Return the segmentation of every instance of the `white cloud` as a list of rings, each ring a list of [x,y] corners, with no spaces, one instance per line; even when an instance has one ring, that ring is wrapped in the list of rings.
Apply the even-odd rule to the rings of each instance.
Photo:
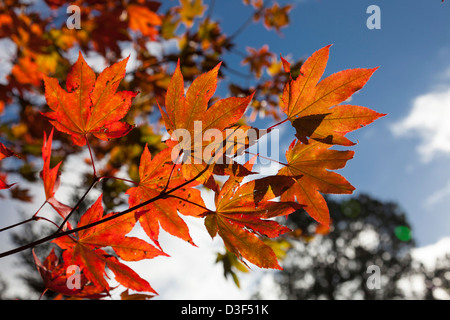
[[[426,199],[424,203],[425,206],[431,206],[436,204],[442,201],[447,199],[450,195],[450,182],[448,182],[445,186],[440,188],[432,194],[426,198]]]
[[[444,237],[435,243],[430,245],[425,246],[416,248],[412,250],[412,256],[414,260],[422,262],[426,268],[433,269],[438,258],[445,258],[445,255],[450,253],[450,237]]]
[[[394,124],[391,128],[393,133],[398,136],[412,135],[419,136],[421,141],[417,148],[417,150],[424,162],[429,162],[439,153],[450,154],[450,86],[443,89],[418,96],[413,101],[412,108],[408,116],[404,119]]]
[[[257,287],[258,279],[270,270],[253,267],[251,271],[247,273],[238,272],[241,288],[237,287],[230,276],[225,278],[223,272],[223,264],[215,263],[218,251],[222,254],[225,250],[222,240],[218,237],[211,239],[203,224],[203,219],[183,216],[190,229],[190,233],[196,246],[190,245],[184,241],[170,235],[164,231],[161,231],[159,241],[164,250],[171,257],[157,257],[151,260],[143,260],[138,262],[126,263],[141,276],[146,279],[159,295],[154,299],[163,300],[173,300],[186,299],[199,300],[220,299],[235,300],[250,299],[251,295]],[[142,230],[136,230],[133,235],[145,239],[146,237]],[[118,298],[118,291],[116,296],[112,298]]]

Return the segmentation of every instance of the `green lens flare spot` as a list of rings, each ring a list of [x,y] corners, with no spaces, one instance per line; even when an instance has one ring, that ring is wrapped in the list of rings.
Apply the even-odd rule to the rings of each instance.
[[[350,200],[342,203],[341,208],[342,213],[347,217],[350,218],[356,218],[360,215],[361,211],[361,206],[359,202],[355,200]]]
[[[401,241],[402,241],[406,242],[411,240],[412,236],[412,234],[411,229],[405,226],[397,226],[394,231],[396,237]]]

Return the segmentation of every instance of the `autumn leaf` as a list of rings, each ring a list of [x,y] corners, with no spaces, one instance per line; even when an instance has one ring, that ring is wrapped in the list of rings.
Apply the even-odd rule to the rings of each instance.
[[[280,56],[282,63],[284,71],[284,72],[289,73],[290,73],[291,70],[290,63],[280,55]]]
[[[273,28],[279,33],[281,28],[286,27],[289,23],[289,13],[292,8],[292,5],[288,5],[281,7],[276,3],[270,8],[266,8],[264,11],[264,25],[268,30]]]
[[[43,168],[41,174],[44,184],[45,195],[47,200],[53,197],[58,186],[59,182],[55,185],[59,177],[59,168],[62,162],[62,161],[52,168],[50,168],[51,155],[53,135],[53,128],[47,140],[47,135],[44,131],[44,142],[42,148]]]
[[[46,289],[63,294],[63,295],[81,298],[97,299],[109,296],[108,292],[103,288],[95,286],[92,282],[88,281],[84,274],[80,274],[79,287],[74,286],[72,289],[67,284],[69,279],[67,274],[68,266],[64,262],[60,262],[53,247],[50,253],[43,262],[40,261],[33,248],[32,252],[34,261],[38,271],[43,279]]]
[[[137,293],[130,294],[128,289],[127,289],[120,294],[121,300],[146,300],[150,299],[154,297],[154,295],[144,294],[135,294]]]
[[[199,190],[191,187],[197,184],[193,182],[188,186],[179,189],[173,192],[168,196],[147,205],[141,209],[146,211],[139,218],[140,224],[152,241],[159,246],[159,231],[160,227],[170,234],[188,242],[194,244],[189,232],[188,227],[178,213],[191,216],[199,216],[204,210],[205,206]],[[171,157],[172,149],[168,148],[161,151],[152,159],[151,154],[146,146],[142,154],[139,167],[139,175],[140,179],[139,184],[135,187],[130,188],[127,192],[129,196],[129,206],[132,207],[158,196],[166,189],[169,190],[178,186],[186,182],[179,171],[179,165],[174,166]]]
[[[282,202],[270,201],[284,193],[295,182],[291,177],[281,176],[271,176],[250,181],[241,185],[243,177],[231,176],[224,184],[221,189],[216,195],[215,200],[216,211],[206,212],[205,225],[209,233],[213,238],[218,234],[223,240],[227,249],[232,252],[240,259],[245,259],[261,268],[268,268],[281,269],[276,256],[272,249],[259,238],[260,235],[274,238],[291,230],[270,218],[287,215],[302,207],[297,202]],[[252,168],[247,164],[249,170]]]
[[[18,58],[18,62],[11,68],[11,73],[19,83],[24,84],[29,84],[35,86],[41,85],[42,75],[36,62],[32,60],[29,56]]]
[[[268,68],[272,65],[272,60],[274,56],[269,50],[268,45],[264,45],[259,50],[249,47],[246,48],[249,54],[242,62],[243,65],[248,64],[250,65],[250,70],[255,73],[256,77],[259,78],[262,76],[263,67]]]
[[[161,26],[162,22],[161,18],[155,12],[144,6],[131,4],[127,7],[129,18],[129,27],[133,30],[137,30],[141,32],[143,36],[149,37],[150,39],[154,40],[158,32],[155,26]]]
[[[330,222],[330,218],[328,208],[326,202],[321,193],[334,194],[351,194],[355,188],[342,176],[329,170],[334,170],[343,168],[348,160],[352,159],[354,151],[346,151],[330,150],[330,145],[312,140],[306,145],[294,140],[286,153],[287,165],[279,170],[278,175],[283,176],[289,176],[294,178],[295,182],[292,186],[281,195],[281,201],[296,201],[305,206],[305,211],[313,218],[320,223],[328,226]]]
[[[231,97],[219,100],[210,106],[208,106],[209,101],[214,94],[217,87],[217,76],[221,64],[196,78],[188,89],[185,96],[184,83],[179,61],[177,67],[172,77],[168,87],[165,102],[165,111],[160,107],[161,114],[168,132],[172,140],[177,142],[178,149],[185,152],[184,158],[190,158],[183,167],[183,173],[186,179],[190,179],[203,172],[202,177],[198,179],[207,185],[215,166],[216,157],[209,157],[205,164],[204,151],[209,145],[209,150],[214,150],[217,157],[222,157],[225,153],[223,148],[234,144],[236,131],[245,145],[255,142],[246,140],[246,132],[251,128],[247,126],[233,127],[243,116],[254,94],[244,97]],[[257,133],[254,140],[260,137]],[[228,163],[232,163],[232,159],[228,159]]]
[[[0,160],[4,160],[2,159],[10,157],[14,155],[15,155],[14,151],[13,151],[9,148],[4,145],[4,144],[0,142]]]
[[[58,213],[62,218],[66,218],[67,215],[71,212],[72,208],[69,206],[61,202],[54,197],[60,183],[59,174],[60,176],[59,168],[62,162],[60,162],[52,168],[50,168],[52,146],[53,136],[54,131],[53,128],[51,132],[48,137],[44,130],[44,140],[42,148],[43,168],[40,174],[43,181],[46,198],[46,202],[50,204]],[[67,222],[67,226],[65,227],[71,228],[71,224]]]
[[[255,9],[259,9],[262,8],[263,4],[263,1],[261,0],[243,0],[243,2],[246,6],[247,5],[251,4]]]
[[[96,286],[108,291],[109,286],[105,278],[105,267],[108,267],[115,275],[117,281],[124,286],[132,290],[141,291],[155,292],[150,285],[129,267],[122,263],[114,256],[101,249],[103,247],[111,247],[118,257],[126,261],[138,261],[144,259],[149,259],[166,254],[156,248],[150,244],[139,238],[126,236],[134,226],[137,219],[136,215],[130,214],[109,220],[92,227],[79,231],[77,238],[69,236],[63,236],[53,241],[64,250],[63,255],[65,263],[73,264],[79,266],[88,280],[92,281]],[[103,216],[102,195],[97,200],[81,217],[77,227],[82,227],[92,223],[106,219],[114,213]]]
[[[127,134],[133,128],[130,124],[120,121],[127,113],[131,105],[132,99],[138,94],[130,91],[122,91],[116,92],[120,82],[125,77],[125,67],[129,58],[120,61],[105,69],[97,78],[93,70],[88,66],[80,52],[77,62],[73,66],[67,77],[66,85],[67,91],[63,90],[60,86],[57,79],[44,76],[45,90],[45,95],[49,106],[53,111],[44,114],[50,121],[56,129],[70,135],[74,144],[81,146],[86,144],[86,135],[90,133],[102,140],[121,137]]]
[[[195,18],[199,18],[202,17],[204,12],[206,8],[205,4],[204,6],[202,0],[180,0],[180,7],[177,8],[182,22],[188,27],[191,27],[193,23]]]
[[[160,108],[165,124],[167,131],[172,135],[178,129],[187,130],[194,138],[194,121],[201,121],[208,108],[208,102],[213,95],[217,87],[217,76],[220,66],[220,64],[210,71],[201,75],[194,80],[185,95],[184,81],[180,66],[179,60],[177,66],[167,89],[165,101],[165,111]],[[179,140],[176,135],[174,140]]]
[[[0,141],[0,161],[6,158],[13,156],[17,156],[14,151],[7,147],[2,143]],[[0,190],[3,189],[8,189],[15,185],[15,183],[11,184],[7,184],[6,182],[6,178],[7,178],[6,174],[0,174]]]
[[[0,190],[4,189],[8,189],[15,185],[15,183],[13,184],[9,184],[5,181],[8,181],[6,180],[7,178],[6,174],[0,173]]]
[[[300,70],[300,75],[294,80],[289,81],[285,87],[282,95],[283,109],[296,130],[296,136],[302,143],[307,143],[308,137],[315,140],[330,144],[335,144],[348,146],[355,144],[344,136],[349,132],[371,123],[384,115],[364,107],[348,105],[338,105],[346,100],[363,87],[377,68],[367,69],[353,69],[341,71],[327,77],[319,82],[324,72],[328,59],[330,46],[326,46],[316,52],[304,62]],[[289,71],[290,67],[286,60],[282,60],[285,70]]]

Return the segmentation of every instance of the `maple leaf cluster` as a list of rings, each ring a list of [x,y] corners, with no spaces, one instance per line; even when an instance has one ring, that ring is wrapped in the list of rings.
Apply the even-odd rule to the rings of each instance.
[[[262,268],[281,269],[275,252],[263,239],[277,237],[291,231],[275,218],[288,215],[302,208],[324,228],[329,228],[331,219],[322,193],[350,194],[354,189],[346,179],[332,170],[343,168],[353,156],[353,151],[340,151],[329,149],[334,145],[350,146],[354,144],[344,136],[348,133],[372,122],[383,115],[364,107],[340,104],[365,85],[375,69],[355,69],[339,72],[321,80],[329,56],[329,45],[314,53],[302,66],[298,78],[287,81],[282,96],[282,109],[288,118],[276,125],[289,121],[296,130],[296,136],[286,153],[286,162],[276,174],[243,182],[245,178],[255,174],[253,167],[256,156],[245,163],[200,160],[197,164],[188,161],[199,148],[202,152],[209,147],[207,143],[197,145],[178,136],[177,129],[184,129],[191,135],[204,135],[207,129],[217,129],[223,142],[227,140],[225,131],[238,125],[253,97],[230,97],[209,103],[215,92],[220,64],[195,79],[186,91],[179,63],[169,83],[164,106],[159,106],[166,129],[171,136],[164,149],[153,156],[146,145],[140,159],[138,180],[127,190],[129,209],[121,212],[104,213],[101,196],[81,217],[75,228],[67,222],[73,209],[54,199],[57,186],[59,163],[53,169],[49,165],[53,130],[41,149],[44,162],[42,176],[47,200],[64,219],[64,234],[56,234],[53,241],[62,252],[61,262],[53,250],[42,263],[35,254],[36,264],[48,289],[70,296],[82,298],[99,298],[108,296],[111,288],[106,278],[108,269],[113,273],[117,282],[129,290],[157,294],[148,282],[122,262],[167,256],[159,241],[160,228],[173,235],[195,246],[183,216],[192,216],[204,220],[205,228],[212,238],[219,236],[229,252],[233,253],[245,265],[252,264]],[[97,77],[81,54],[67,76],[66,89],[61,88],[56,79],[44,77],[47,102],[52,111],[45,115],[57,130],[70,135],[74,144],[89,146],[89,137],[93,136],[102,139],[122,138],[130,132],[130,124],[120,121],[126,114],[136,93],[125,91],[117,92],[118,84],[125,76],[127,58],[107,68]],[[80,268],[80,286],[71,290],[63,284],[69,277],[64,271],[72,265]],[[215,195],[215,208],[207,208],[198,186],[212,190]],[[148,241],[127,235],[138,224],[144,230]],[[217,175],[228,176],[227,180],[221,185],[215,179]],[[283,59],[284,71],[290,74],[290,64]],[[194,124],[201,120],[202,130],[196,132]],[[241,149],[245,150],[251,144],[244,144]],[[5,156],[12,153],[3,148]]]
[[[335,145],[349,147],[355,144],[345,136],[384,115],[364,107],[349,105],[346,101],[365,85],[376,69],[354,69],[342,71],[323,78],[331,46],[320,49],[305,61],[291,63],[269,51],[269,47],[247,48],[248,55],[242,61],[255,85],[246,87],[236,82],[229,85],[230,97],[222,98],[216,95],[218,80],[227,72],[234,72],[220,56],[234,50],[234,34],[228,36],[223,33],[219,22],[212,19],[202,0],[183,0],[159,14],[161,3],[146,0],[124,1],[73,1],[81,10],[83,29],[54,28],[49,20],[35,14],[25,14],[28,5],[13,0],[0,4],[0,38],[10,38],[18,48],[7,84],[0,84],[0,107],[9,108],[15,102],[19,103],[19,122],[0,130],[11,144],[0,144],[0,159],[15,157],[24,162],[21,174],[32,182],[36,170],[40,172],[46,202],[57,213],[59,221],[49,221],[57,227],[56,231],[38,243],[51,241],[53,248],[44,259],[33,252],[34,261],[47,289],[66,297],[95,299],[109,297],[113,288],[111,277],[124,289],[122,299],[147,299],[157,294],[155,289],[129,266],[128,262],[167,256],[160,239],[161,230],[196,246],[184,217],[189,216],[203,220],[206,232],[213,238],[221,238],[227,251],[219,259],[231,261],[242,270],[253,265],[262,268],[281,269],[278,252],[270,240],[291,233],[281,219],[303,208],[317,223],[319,233],[326,233],[332,222],[323,194],[351,194],[355,188],[344,178],[333,170],[342,169],[355,152],[330,149]],[[277,162],[283,167],[275,174],[257,179],[254,164],[260,155],[255,155],[246,162],[239,161],[239,155],[249,155],[249,148],[265,135],[270,135],[274,128],[289,123],[295,130],[295,137],[285,154],[286,162]],[[89,187],[75,205],[62,202],[57,193],[67,157],[87,149],[90,153],[86,163],[93,168],[85,180]],[[282,6],[275,3],[270,7],[260,0],[242,0],[254,9],[252,18],[277,33],[289,23],[290,5]],[[147,43],[175,40],[180,48],[176,53],[153,54]],[[29,201],[27,192],[15,183],[9,184],[6,173],[0,175],[0,189],[9,189],[16,198]],[[121,58],[120,42],[132,42],[138,62],[132,72],[126,72],[131,58]],[[93,52],[103,57],[107,67],[97,74],[86,61],[82,52]],[[93,189],[100,185],[101,195],[76,220],[75,213]],[[247,122],[265,114],[280,122],[267,129],[254,128]],[[207,207],[201,189],[214,193],[214,208]],[[45,0],[51,10],[58,10],[68,4],[61,0]],[[42,168],[36,169],[26,160],[33,156],[42,157]],[[78,59],[71,65],[66,54],[75,48],[79,49]],[[41,93],[45,96],[46,105],[40,105],[28,97]],[[146,237],[131,236],[130,231],[140,227]],[[126,166],[128,178],[119,178],[115,175]],[[27,222],[43,219],[38,210]],[[164,130],[171,136],[164,142],[161,137]],[[127,210],[117,211],[117,205],[127,205]],[[101,168],[96,166],[96,160],[103,160]]]
[[[141,141],[146,141],[152,151],[160,151],[165,145],[161,143],[159,127],[163,124],[148,121],[149,117],[158,112],[157,104],[163,104],[174,65],[180,60],[184,78],[190,82],[196,77],[212,69],[221,61],[224,54],[240,51],[235,39],[245,29],[246,23],[231,35],[224,34],[221,19],[213,19],[212,10],[203,0],[182,0],[171,2],[161,2],[150,0],[113,0],[101,1],[79,0],[74,1],[46,0],[38,6],[30,2],[15,0],[0,1],[0,39],[5,41],[8,57],[5,62],[12,67],[0,85],[0,114],[8,115],[8,125],[0,126],[0,137],[14,146],[14,152],[21,155],[14,168],[2,165],[2,178],[7,179],[8,173],[18,173],[28,181],[35,182],[40,169],[29,158],[37,157],[43,140],[43,132],[49,132],[52,126],[42,115],[56,118],[62,113],[70,111],[61,107],[52,114],[47,113],[47,108],[37,96],[45,94],[46,87],[56,85],[48,76],[64,83],[73,63],[70,56],[79,49],[90,57],[96,57],[105,65],[112,65],[122,59],[123,50],[128,46],[134,51],[133,62],[120,86],[120,91],[140,92],[133,102],[134,107],[126,113],[126,121],[109,122],[109,127],[94,121],[98,115],[89,115],[90,120],[75,129],[71,123],[60,123],[68,130],[89,131],[103,137],[98,141],[91,141],[91,147],[99,158],[106,159],[107,163],[102,169],[102,174],[112,176],[126,166],[132,176],[137,174],[138,169],[136,164],[142,151]],[[232,96],[248,95],[255,91],[255,98],[251,102],[251,121],[258,116],[279,117],[278,96],[287,75],[280,69],[280,62],[273,53],[266,52],[269,59],[264,58],[259,65],[252,64],[245,76],[250,80],[247,86],[235,80],[229,80],[228,89]],[[249,14],[268,29],[277,31],[288,25],[289,6],[281,7],[276,3],[271,4],[252,1]],[[105,193],[105,206],[109,209],[124,202],[108,194],[119,194],[126,189],[119,180],[106,180],[101,183]],[[69,143],[77,138],[55,133],[54,139],[62,143],[58,151],[59,159],[80,152],[83,139],[74,144]],[[15,184],[8,192],[12,198],[25,201],[33,201],[32,196],[24,185]],[[65,10],[70,6],[76,6],[79,10],[79,29],[68,28],[63,22],[73,16]],[[146,123],[125,138],[108,144],[108,136],[118,136],[132,127],[125,123]],[[232,79],[236,72],[225,60],[218,77]],[[264,73],[265,68],[272,77],[255,77]],[[75,88],[76,83],[69,80],[69,91]],[[257,51],[249,51],[249,58],[257,56]],[[54,91],[55,100],[62,91]],[[96,86],[96,94],[103,88]],[[256,19],[259,14],[263,15],[264,19]],[[243,0],[244,5],[248,5],[249,1]],[[172,48],[176,42],[177,49]]]

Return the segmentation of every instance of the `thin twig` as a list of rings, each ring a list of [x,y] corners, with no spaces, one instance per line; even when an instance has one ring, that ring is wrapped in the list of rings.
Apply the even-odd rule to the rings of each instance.
[[[245,30],[253,21],[255,14],[259,14],[260,13],[265,9],[267,2],[267,0],[262,4],[262,5],[260,8],[250,15],[244,23],[237,29],[236,30],[228,39],[232,40]]]
[[[0,228],[0,232],[6,231],[7,230],[21,225],[32,221],[37,221],[38,219],[37,215],[42,208],[47,202],[46,200],[33,215],[31,218],[25,220],[9,226],[5,227],[1,229]]]
[[[172,167],[171,170],[168,180],[163,190],[162,191],[162,192],[166,192],[166,190],[167,190],[170,183],[170,181],[172,177],[175,167],[176,166],[179,159],[183,152],[183,150],[180,150],[179,154],[178,154],[177,158]]]
[[[33,216],[34,217],[36,217],[39,212],[48,201],[47,200],[43,202],[43,203],[35,213]]]
[[[1,229],[0,228],[0,232],[6,231],[7,230],[21,225],[35,220],[34,215],[33,217],[17,223],[6,227]]]
[[[57,232],[61,231],[63,227],[70,217],[77,209],[84,200],[88,194],[94,187],[99,180],[99,178],[95,178],[94,176],[94,179],[92,183],[91,184],[77,203],[66,216],[56,232]]]
[[[128,179],[122,178],[121,178],[113,176],[103,176],[99,178],[99,182],[100,181],[104,179],[111,179],[120,180],[122,181],[131,183],[137,186],[139,184],[136,182]]]
[[[211,2],[210,2],[208,10],[206,15],[206,19],[210,20],[209,19],[211,18],[215,4],[215,0],[211,0]]]

